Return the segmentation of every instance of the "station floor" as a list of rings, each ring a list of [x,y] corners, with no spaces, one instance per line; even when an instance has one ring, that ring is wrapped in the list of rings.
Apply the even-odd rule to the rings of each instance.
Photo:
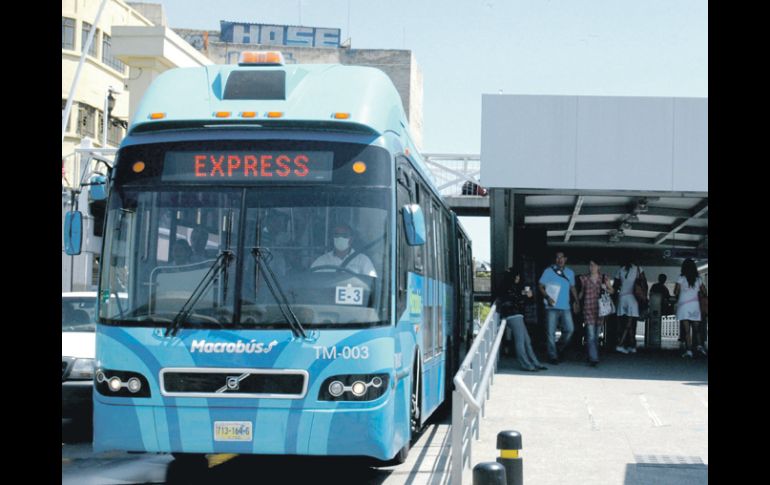
[[[496,434],[503,430],[516,430],[522,434],[522,448],[524,483],[542,485],[606,484],[610,485],[675,484],[708,484],[708,363],[706,359],[684,360],[678,350],[640,351],[636,354],[605,353],[598,368],[588,367],[579,355],[537,373],[520,371],[512,357],[501,358],[480,430],[480,439],[472,444],[472,464],[495,460],[499,453],[496,447]],[[407,463],[392,470],[382,484],[436,485],[448,483],[448,422],[429,425],[414,447]],[[463,484],[472,484],[471,470],[466,469]]]

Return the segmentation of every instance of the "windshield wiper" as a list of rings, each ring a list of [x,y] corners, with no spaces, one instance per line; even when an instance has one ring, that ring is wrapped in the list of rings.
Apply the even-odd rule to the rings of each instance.
[[[270,255],[269,250],[263,247],[254,247],[251,251],[259,270],[263,275],[268,288],[278,305],[279,309],[289,325],[294,335],[297,337],[307,338],[305,332],[299,320],[293,311],[275,275],[268,264],[267,255]]]
[[[227,268],[234,257],[232,251],[226,250],[222,250],[214,262],[190,296],[182,306],[180,310],[167,328],[165,336],[174,336],[178,331],[182,323],[187,319],[197,303],[213,282],[215,278],[223,268]]]

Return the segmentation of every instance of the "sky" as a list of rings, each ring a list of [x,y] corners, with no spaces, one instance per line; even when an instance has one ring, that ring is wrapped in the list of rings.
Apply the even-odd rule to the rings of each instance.
[[[299,25],[342,29],[342,39],[350,38],[353,49],[410,49],[423,73],[423,152],[480,154],[481,94],[501,93],[505,94],[708,97],[708,5],[706,0],[230,0],[154,0],[163,5],[169,27],[218,30],[220,20],[285,25]],[[487,218],[460,218],[473,239],[475,257],[489,262],[489,227]]]

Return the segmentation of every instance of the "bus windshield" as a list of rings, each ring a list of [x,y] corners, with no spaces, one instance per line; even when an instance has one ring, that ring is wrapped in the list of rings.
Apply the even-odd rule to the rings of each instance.
[[[321,182],[250,185],[192,184],[179,169],[156,168],[151,178],[117,177],[111,195],[106,222],[103,272],[100,284],[100,318],[107,324],[169,327],[183,316],[180,328],[287,328],[294,318],[305,328],[384,325],[389,319],[391,193],[380,177],[365,180],[361,186],[338,183],[343,176],[336,174],[352,161],[370,164],[388,153],[384,149],[369,147],[348,153],[335,147],[325,161],[328,171]],[[123,167],[140,157],[147,167],[154,162],[147,151],[124,155],[119,159]],[[165,173],[172,173],[179,183],[157,180]],[[242,157],[256,149],[237,147]],[[166,162],[172,158],[155,155]]]

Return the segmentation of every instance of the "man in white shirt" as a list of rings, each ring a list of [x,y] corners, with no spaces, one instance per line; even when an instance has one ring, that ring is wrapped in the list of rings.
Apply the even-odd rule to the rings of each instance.
[[[374,277],[378,277],[372,262],[369,257],[362,253],[356,253],[352,247],[352,230],[347,224],[339,224],[333,228],[332,234],[334,243],[334,249],[320,256],[312,263],[311,268],[326,266],[330,266],[341,267],[355,273]],[[322,268],[318,271],[324,271]]]

